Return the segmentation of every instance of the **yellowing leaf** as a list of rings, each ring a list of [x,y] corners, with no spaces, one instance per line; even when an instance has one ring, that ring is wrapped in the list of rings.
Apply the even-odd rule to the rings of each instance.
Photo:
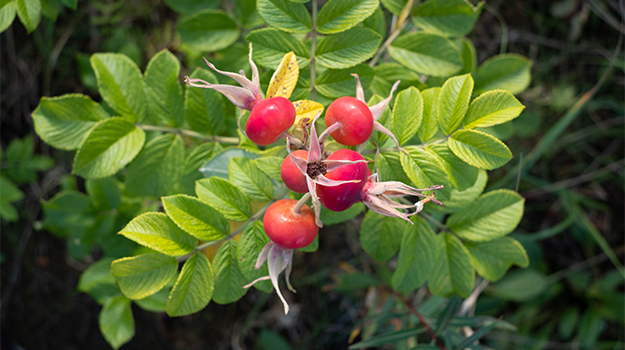
[[[293,102],[293,104],[296,110],[296,119],[293,125],[298,125],[304,119],[308,119],[307,123],[310,123],[318,113],[323,112],[324,108],[323,105],[315,101],[307,100],[300,100]]]
[[[288,99],[291,95],[297,83],[299,72],[299,68],[295,54],[293,52],[289,52],[283,57],[282,61],[274,73],[272,77],[266,94],[266,98],[270,98],[280,96],[284,97]]]

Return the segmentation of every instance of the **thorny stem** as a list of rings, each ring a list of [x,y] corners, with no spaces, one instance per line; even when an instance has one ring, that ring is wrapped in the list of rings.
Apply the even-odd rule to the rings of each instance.
[[[435,333],[429,325],[424,317],[422,316],[405,296],[391,288],[389,288],[394,296],[400,300],[412,314],[416,316],[435,342],[438,347],[443,350],[447,350],[441,340],[437,337]]]
[[[315,60],[316,34],[317,26],[316,28],[317,12],[317,0],[312,0],[312,26],[311,33],[312,37],[311,44],[310,69],[310,73],[311,85],[310,89],[311,99],[316,102],[316,79]]]
[[[373,58],[369,63],[369,67],[374,67],[382,55],[386,50],[399,35],[407,23],[407,19],[411,16],[402,16],[394,29],[392,33],[384,43],[380,47]],[[408,11],[412,8],[414,1],[410,0],[406,4],[402,11],[402,15]]]
[[[273,200],[257,212],[240,226],[225,237],[220,240],[207,242],[203,244],[196,246],[192,252],[186,255],[178,257],[177,260],[180,262],[185,261],[194,254],[208,247],[219,244],[228,240],[230,240],[243,231],[247,225],[256,221],[260,219],[264,214],[268,207],[276,201],[285,197],[288,193],[289,189],[285,187]]]
[[[307,192],[296,204],[293,210],[294,213],[299,214],[302,207],[310,200],[311,196],[310,192]]]
[[[239,138],[235,137],[213,136],[207,136],[194,131],[178,128],[163,126],[146,125],[136,124],[140,128],[147,131],[160,131],[168,133],[173,133],[208,141],[224,143],[225,144],[231,144],[235,145],[240,143]]]

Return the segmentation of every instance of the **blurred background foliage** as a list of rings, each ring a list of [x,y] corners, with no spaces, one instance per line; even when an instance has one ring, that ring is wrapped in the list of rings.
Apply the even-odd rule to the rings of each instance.
[[[518,119],[492,129],[519,157],[491,174],[488,187],[516,188],[527,199],[525,216],[513,237],[522,243],[530,256],[530,268],[513,270],[498,283],[477,285],[484,290],[468,315],[502,317],[517,330],[494,329],[482,342],[495,349],[624,349],[625,304],[622,261],[625,250],[624,228],[624,60],[622,46],[622,2],[615,0],[562,0],[558,1],[488,0],[471,35],[480,64],[493,55],[509,52],[522,54],[533,61],[531,87],[518,97],[527,108]],[[209,44],[192,36],[189,21],[200,9],[223,8],[237,21],[230,31],[244,34],[262,22],[251,0],[221,1],[98,0],[94,1],[43,0],[41,9],[30,9],[30,17],[14,15],[13,23],[0,34],[1,192],[1,284],[2,349],[58,349],[109,349],[98,328],[99,304],[89,296],[76,290],[81,272],[111,249],[133,250],[137,247],[127,240],[99,242],[95,252],[90,246],[98,236],[93,230],[106,220],[110,231],[118,230],[128,219],[156,204],[135,203],[122,195],[104,202],[98,200],[101,187],[115,188],[116,183],[90,183],[71,175],[72,153],[52,149],[34,135],[31,114],[42,96],[55,96],[75,92],[98,98],[96,81],[88,59],[95,52],[123,52],[144,69],[148,59],[165,47],[175,53],[183,64],[182,76],[202,64],[201,57]],[[357,237],[362,215],[326,230],[318,252],[309,254],[293,273],[298,292],[290,315],[282,316],[281,305],[268,294],[250,293],[238,303],[224,306],[213,303],[202,313],[174,319],[133,307],[137,333],[124,349],[240,349],[342,349],[350,341],[383,328],[402,329],[401,321],[411,319],[393,312],[397,308],[387,290],[368,274],[373,270],[384,277],[384,268],[362,252]],[[63,213],[74,218],[72,227],[60,227],[44,218],[43,212],[56,210],[49,202],[59,191],[75,189],[87,194],[64,199],[77,210]],[[246,65],[246,44],[239,42],[211,55],[215,64],[226,71],[237,71]],[[428,296],[425,288],[416,294],[420,312],[427,317],[442,312],[446,299]],[[9,16],[13,2],[1,1],[0,16]],[[94,240],[72,245],[76,233]],[[399,1],[381,1],[387,7]]]

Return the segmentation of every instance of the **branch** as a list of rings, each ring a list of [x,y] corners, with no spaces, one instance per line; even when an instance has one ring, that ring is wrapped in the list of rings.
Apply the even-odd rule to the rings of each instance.
[[[424,317],[422,316],[405,296],[389,287],[393,295],[401,301],[412,314],[416,316],[435,342],[438,347],[443,350],[447,350],[446,349],[442,341],[437,337],[435,333],[429,325]]]
[[[173,133],[181,135],[208,141],[235,145],[240,143],[239,139],[235,137],[213,136],[207,136],[197,132],[190,130],[165,126],[161,126],[147,125],[135,124],[140,128],[147,131],[160,131],[168,133]]]

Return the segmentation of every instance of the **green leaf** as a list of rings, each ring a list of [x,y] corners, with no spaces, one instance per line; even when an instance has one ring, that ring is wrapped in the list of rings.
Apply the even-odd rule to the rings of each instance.
[[[455,293],[459,296],[465,298],[471,294],[473,288],[475,277],[469,253],[468,251],[456,237],[450,234],[445,233],[439,236],[442,247],[430,276],[428,286],[433,295],[448,297]]]
[[[87,180],[85,185],[87,193],[88,193],[93,203],[94,208],[99,211],[103,211],[113,209],[117,209],[121,203],[121,190],[117,181],[113,178],[112,177],[95,180],[91,179]]]
[[[99,317],[99,322],[100,330],[102,334],[111,347],[117,349],[132,339],[135,333],[135,327],[130,300],[123,296],[117,296],[107,301],[101,311]]]
[[[450,230],[456,234],[461,238],[476,242],[481,242],[490,241],[506,235],[514,230],[520,221],[523,214],[524,200],[518,193],[508,190],[503,189],[492,191],[481,196],[469,206],[462,210],[450,216],[446,223]]]
[[[345,222],[354,218],[359,215],[363,212],[365,208],[364,204],[360,203],[356,203],[347,209],[341,212],[337,212],[329,210],[324,207],[321,208],[320,218],[323,223],[328,226],[337,224]]]
[[[377,33],[384,38],[386,35],[386,22],[385,18],[384,13],[381,8],[378,7],[371,16],[370,16],[363,21],[363,25],[367,28],[374,30]]]
[[[166,134],[157,137],[149,141],[134,161],[128,168],[126,180],[126,191],[131,194],[149,196],[159,196],[166,195],[172,192],[179,180],[181,175],[181,169],[184,159],[184,143],[179,135],[171,134]]]
[[[72,9],[76,11],[77,5],[78,0],[60,0],[61,3],[67,7]]]
[[[151,116],[157,119],[162,123],[173,126],[182,126],[184,113],[184,100],[180,83],[179,75],[180,71],[180,64],[177,58],[168,50],[164,49],[151,58],[147,66],[144,79],[149,112]]]
[[[257,166],[262,172],[272,179],[277,180],[282,180],[281,175],[281,165],[285,158],[281,157],[270,156],[268,157],[264,157],[258,158],[253,160],[253,164]]]
[[[369,211],[365,215],[360,230],[360,241],[363,249],[376,260],[383,262],[388,260],[396,254],[400,246],[404,233],[408,228],[410,224],[402,220],[385,216]]]
[[[423,108],[423,100],[418,89],[414,87],[411,87],[400,92],[396,97],[393,109],[392,126],[392,130],[400,143],[402,145],[409,141],[417,132],[422,122]]]
[[[443,37],[438,35],[419,32],[403,34],[396,39],[388,49],[389,54],[397,61],[401,64],[419,73],[431,76],[440,77],[444,77],[449,76],[459,71],[462,67],[462,59],[458,51],[451,41]]]
[[[444,167],[450,181],[453,186],[460,191],[464,191],[474,185],[477,179],[479,170],[474,167],[469,165],[457,157],[449,148],[446,144],[434,144],[427,147],[425,150],[437,156],[441,163]]]
[[[527,267],[529,263],[529,259],[525,250],[519,242],[509,237],[504,237],[487,242],[477,243],[470,242],[466,242],[466,247],[469,251],[471,255],[471,261],[476,271],[482,276],[491,281],[496,281],[502,278],[508,269],[514,264],[521,267]]]
[[[463,191],[460,191],[455,188],[451,190],[451,198],[448,200],[443,200],[442,202],[444,206],[442,209],[446,212],[455,212],[464,208],[476,199],[482,194],[488,180],[488,176],[485,170],[478,170],[478,175],[474,185]]]
[[[566,310],[562,315],[559,320],[558,329],[558,333],[561,339],[565,340],[570,338],[573,334],[576,325],[579,318],[579,311],[576,307],[571,307]]]
[[[135,62],[125,55],[112,53],[99,53],[91,56],[90,61],[96,76],[100,94],[106,103],[122,116],[127,117],[136,122],[140,122],[144,118],[147,108],[147,104],[144,81],[141,73]]]
[[[86,293],[89,293],[98,286],[103,285],[115,285],[115,278],[111,274],[111,264],[114,260],[111,258],[104,258],[92,264],[81,274],[77,287],[78,291]]]
[[[298,3],[294,3],[286,0],[257,0],[257,10],[261,17],[271,26],[288,32],[299,33],[306,33],[311,30],[312,27],[310,15],[304,5]]]
[[[185,110],[186,118],[190,126],[193,130],[212,135],[219,133],[224,128],[226,117],[225,110],[225,105],[221,94],[213,89],[208,89],[189,87],[186,89]],[[219,83],[216,77],[206,69],[197,68],[191,75],[191,78],[195,78],[202,79],[210,83],[217,84]]]
[[[293,51],[297,58],[298,65],[301,70],[309,64],[309,59],[310,53],[309,49],[305,44],[289,34],[279,30],[271,28],[265,28],[256,30],[247,35],[246,40],[253,43],[253,59],[255,63],[274,70],[280,65],[285,54],[289,52]]]
[[[248,198],[242,191],[227,180],[219,177],[214,177],[206,179],[202,179],[196,182],[195,192],[199,198],[220,212],[226,219],[234,221],[244,221],[250,218],[252,214],[252,208]]]
[[[478,69],[474,77],[475,81],[475,87],[474,94],[478,95],[489,90],[500,89],[507,90],[516,95],[523,91],[529,86],[531,79],[531,70],[532,62],[523,56],[514,54],[504,54],[492,57],[483,63]]]
[[[208,305],[212,297],[215,284],[213,269],[207,257],[200,253],[196,253],[186,261],[176,282],[171,292],[167,305],[167,314],[172,317],[188,315],[199,311]]]
[[[379,5],[379,0],[330,0],[323,6],[318,15],[317,20],[317,30],[323,34],[332,34],[342,32],[351,28],[364,20],[375,12]]]
[[[111,273],[116,279],[123,294],[130,299],[142,299],[155,293],[162,289],[169,281],[176,277],[178,270],[178,261],[173,257],[161,254],[154,253],[119,259],[114,261],[111,266]]]
[[[579,324],[579,333],[580,344],[582,349],[591,349],[595,348],[597,342],[602,331],[602,317],[601,313],[593,308],[586,311],[582,317]]]
[[[0,33],[4,32],[13,22],[16,16],[16,3],[13,1],[7,1],[0,9]]]
[[[470,129],[478,127],[487,127],[504,123],[514,119],[520,115],[524,107],[510,92],[502,90],[489,91],[481,95],[472,101],[464,120],[465,128]]]
[[[242,234],[237,246],[237,260],[241,272],[246,279],[246,283],[252,282],[258,278],[269,275],[266,263],[259,269],[254,269],[259,255],[263,248],[270,241],[264,230],[262,222],[256,221],[247,225]],[[254,287],[265,292],[270,292],[273,288],[270,281],[261,281],[254,284]]]
[[[317,91],[323,95],[330,98],[336,98],[344,96],[355,96],[356,92],[356,80],[351,74],[353,73],[358,74],[364,89],[366,89],[372,81],[374,73],[373,69],[367,65],[363,64],[359,64],[351,68],[337,70],[333,69],[329,69],[323,72],[317,79]]]
[[[463,69],[458,73],[461,74],[472,73],[476,71],[477,65],[477,55],[475,47],[470,39],[466,38],[461,38],[460,44],[461,48],[463,65]]]
[[[32,115],[35,127],[35,131],[42,140],[54,147],[65,150],[73,150],[78,149],[92,127],[99,121],[108,117],[107,112],[97,103],[87,96],[79,94],[70,94],[52,98],[42,97],[39,105]]]
[[[435,136],[438,129],[438,98],[441,92],[441,88],[436,87],[421,91],[421,96],[423,99],[423,119],[421,122],[421,126],[417,132],[420,142],[425,142]]]
[[[316,62],[325,67],[336,69],[348,68],[356,65],[372,57],[381,43],[382,37],[371,29],[365,28],[355,28],[342,33],[327,36],[318,43],[315,51],[316,57]]]
[[[394,289],[401,292],[415,290],[425,282],[434,266],[438,254],[437,250],[439,247],[436,236],[434,232],[425,219],[416,217],[417,219],[415,225],[405,231],[401,243],[397,264],[397,268],[392,277],[392,285]]]
[[[382,181],[399,181],[405,183],[410,183],[410,180],[407,175],[402,166],[399,152],[394,152],[384,151],[379,154],[377,159],[378,173]]]
[[[52,20],[52,21],[56,21],[61,7],[59,0],[41,0],[42,12],[43,16],[44,16]]]
[[[523,302],[535,299],[536,298],[545,291],[549,284],[546,276],[538,271],[530,269],[519,270],[509,273],[491,288],[487,289],[490,294],[498,298],[519,302]]]
[[[132,123],[122,118],[116,117],[112,117],[101,121],[96,124],[81,145],[74,158],[73,173],[80,175],[86,178],[99,178],[111,176],[121,169],[133,159],[134,159],[141,149],[145,140],[145,132]]]
[[[94,221],[93,217],[88,214],[92,209],[91,203],[88,196],[76,191],[64,191],[59,193],[48,201],[42,201],[42,205],[45,216],[44,217],[43,227],[61,236],[65,236],[69,234],[73,231],[81,231],[92,225]]]
[[[425,31],[450,37],[456,37],[468,34],[473,28],[484,3],[481,1],[475,9],[471,4],[464,0],[431,0],[423,3],[414,10],[412,20],[415,26]]]
[[[217,51],[226,48],[235,43],[238,38],[240,33],[236,23],[228,14],[223,11],[209,9],[184,18],[177,24],[177,30],[181,38],[182,44],[198,51]]]
[[[222,150],[222,146],[218,143],[202,143],[195,147],[188,149],[186,154],[182,172],[182,176],[180,182],[180,192],[186,194],[191,195],[195,195],[195,182],[203,178],[200,168],[211,158]]]
[[[234,302],[240,299],[249,290],[242,287],[248,282],[240,269],[237,260],[237,242],[233,240],[228,240],[222,245],[217,252],[213,261],[215,272],[215,290],[213,296],[214,302],[221,304],[226,304]]]
[[[199,169],[206,179],[215,176],[221,177],[226,179],[229,177],[228,170],[231,159],[237,157],[245,157],[253,159],[260,157],[258,154],[250,152],[240,148],[228,148],[217,154]]]
[[[265,202],[272,199],[274,192],[274,188],[273,184],[267,175],[266,175],[253,163],[251,159],[244,157],[235,157],[230,160],[229,167],[229,179],[231,183],[239,188],[252,200],[258,202]]]
[[[168,216],[181,228],[193,236],[205,241],[214,241],[219,240],[227,236],[230,231],[230,225],[224,216],[219,212],[207,204],[194,197],[180,194],[161,198],[163,206]]]
[[[498,168],[504,165],[512,158],[512,154],[505,144],[491,135],[475,130],[460,130],[453,133],[448,141],[448,146],[455,155],[467,163],[473,166],[481,169],[490,170]]]
[[[40,22],[41,18],[41,12],[42,8],[40,0],[13,0],[17,11],[17,15],[24,26],[27,30],[27,33],[31,33],[36,29]]]
[[[171,291],[167,288],[165,288],[152,295],[145,298],[136,300],[134,301],[138,306],[147,311],[153,312],[155,313],[166,312],[166,306],[168,301],[168,297]]]
[[[179,13],[183,15],[192,15],[197,13],[203,10],[210,9],[218,9],[221,5],[221,0],[165,0],[165,2],[170,8]]]
[[[447,80],[442,87],[438,100],[438,123],[441,130],[445,135],[449,135],[459,127],[467,111],[473,88],[473,80],[470,74],[454,77]]]
[[[381,0],[382,3],[385,8],[394,15],[400,15],[401,12],[408,0]]]
[[[412,86],[421,89],[426,86],[422,83],[421,83],[419,74],[397,63],[388,62],[377,65],[374,68],[376,78],[383,78],[388,83],[389,89],[382,95],[387,97],[390,92],[391,83],[401,80],[398,89],[399,91],[404,90]]]
[[[197,239],[188,234],[182,230],[164,213],[149,212],[141,215],[135,218],[123,229],[119,233],[132,240],[142,245],[167,255],[174,256],[181,256],[190,253],[197,245]]]
[[[422,189],[435,185],[443,185],[444,188],[435,192],[438,199],[448,199],[450,195],[451,191],[449,182],[443,166],[437,157],[430,154],[420,147],[413,146],[409,146],[405,148],[411,155],[407,155],[403,152],[400,153],[400,160],[403,168],[407,175],[415,186]]]

